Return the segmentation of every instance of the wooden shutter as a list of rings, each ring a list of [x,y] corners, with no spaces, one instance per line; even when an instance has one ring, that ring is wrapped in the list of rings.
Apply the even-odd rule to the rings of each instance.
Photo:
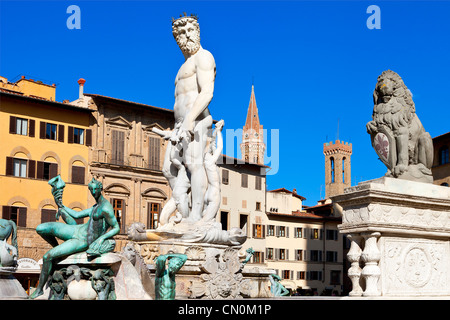
[[[9,206],[3,206],[2,209],[2,218],[8,220],[10,219],[11,215],[11,207]]]
[[[92,130],[90,129],[86,129],[85,132],[86,132],[85,137],[85,145],[88,146],[92,146]]]
[[[68,143],[73,143],[74,139],[74,127],[68,126]]]
[[[36,170],[36,178],[39,179],[43,179],[44,177],[44,162],[40,161],[37,161]]]
[[[33,180],[36,176],[36,161],[34,160],[29,160],[28,163],[28,178],[33,178]]]
[[[26,227],[27,213],[27,208],[25,207],[19,207],[18,212],[18,217],[17,226],[22,227]]]
[[[13,175],[13,158],[11,157],[6,157],[6,175],[10,175],[9,176]]]
[[[35,137],[35,120],[31,119],[29,121],[29,131],[28,133],[29,137]]]
[[[50,209],[41,209],[41,222],[43,223],[48,222],[52,222],[56,221],[56,210]]]
[[[125,136],[124,132],[116,130],[112,130],[112,162],[116,164],[123,164],[124,160],[124,140]]]
[[[241,177],[241,187],[247,188],[248,186],[248,175],[246,174],[242,174]]]
[[[52,163],[50,164],[49,173],[49,179],[51,179],[57,176],[58,174],[58,165],[56,163]]]
[[[155,170],[160,170],[160,139],[156,137],[149,137],[149,168]]]
[[[64,125],[58,125],[58,141],[60,142],[64,142]]]
[[[10,116],[10,122],[9,133],[14,134],[16,134],[16,117],[12,116]]]
[[[85,183],[85,167],[77,166],[72,166],[72,183],[83,184]]]
[[[40,124],[40,139],[46,139],[46,123],[41,121]]]

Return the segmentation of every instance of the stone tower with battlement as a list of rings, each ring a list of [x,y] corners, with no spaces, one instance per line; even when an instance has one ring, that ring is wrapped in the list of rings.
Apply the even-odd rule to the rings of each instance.
[[[332,196],[344,193],[344,189],[351,186],[351,166],[352,144],[338,140],[336,140],[335,143],[331,142],[324,143],[323,150],[325,158],[325,198],[329,198]]]

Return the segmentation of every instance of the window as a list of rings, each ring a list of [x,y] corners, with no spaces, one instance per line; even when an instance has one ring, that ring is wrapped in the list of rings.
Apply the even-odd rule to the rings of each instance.
[[[331,183],[334,183],[335,181],[335,162],[333,157],[330,158],[331,170]]]
[[[36,178],[38,179],[49,180],[54,177],[57,176],[58,172],[58,164],[56,163],[37,161]]]
[[[92,144],[92,131],[89,129],[83,129],[69,126],[68,129],[68,143],[80,144],[82,145],[91,146]],[[61,135],[63,135],[63,129],[60,128],[59,133]],[[63,141],[63,139],[59,139],[59,141]],[[64,126],[59,126],[62,127]]]
[[[11,220],[15,222],[17,226],[22,227],[26,227],[27,212],[27,208],[25,207],[9,206],[3,206],[2,209],[2,218],[7,220]]]
[[[289,270],[282,270],[282,273],[281,278],[284,279],[291,279],[291,271]]]
[[[297,274],[297,280],[304,280],[305,278],[305,271],[298,271]]]
[[[222,230],[228,230],[228,212],[221,211],[220,219],[222,226]]]
[[[326,262],[337,262],[337,258],[338,254],[337,251],[326,251]]]
[[[261,211],[261,202],[256,202],[256,209],[254,210],[258,211]]]
[[[446,164],[450,162],[449,149],[449,147],[448,146],[444,146],[439,149],[439,164],[441,165]]]
[[[310,271],[306,274],[308,274],[307,280],[322,280],[322,271]]]
[[[85,182],[85,167],[77,166],[72,166],[72,183],[79,184],[84,184]]]
[[[255,178],[255,189],[258,190],[262,190],[262,181],[261,177],[257,176]]]
[[[53,209],[41,209],[41,223],[50,222],[55,222],[56,220],[56,216],[57,210]]]
[[[289,228],[284,226],[277,226],[276,229],[276,236],[279,237],[289,237],[289,231],[288,233]]]
[[[112,199],[112,203],[115,216],[118,223],[120,227],[120,233],[125,233],[125,201],[121,199]]]
[[[18,118],[19,117],[10,116],[10,126],[9,133],[33,137],[35,136],[35,120],[30,119]]]
[[[76,144],[84,144],[84,130],[79,128],[74,128],[74,135],[73,142]]]
[[[112,141],[112,147],[111,162],[114,164],[124,165],[124,153],[125,143],[124,138],[125,140],[125,134],[123,131],[113,130],[112,131],[111,137]]]
[[[160,203],[149,203],[148,206],[148,216],[147,227],[150,229],[156,229],[158,226],[160,210]]]
[[[322,229],[312,229],[311,235],[311,239],[322,239]]]
[[[286,260],[286,249],[279,249],[279,260]]]
[[[275,226],[273,225],[268,225],[267,234],[267,236],[274,236],[275,234]]]
[[[310,250],[309,261],[322,261],[322,251],[320,250]]]
[[[267,259],[272,260],[274,259],[274,249],[272,248],[266,248],[266,251]]]
[[[343,181],[341,182],[345,183],[345,163],[346,157],[343,157],[342,162],[342,179]]]
[[[246,174],[242,174],[241,177],[241,187],[246,188],[248,188],[248,175]]]
[[[295,230],[294,233],[294,237],[297,238],[302,238],[302,228],[297,227],[293,229]]]
[[[253,237],[256,238],[260,239],[264,238],[265,230],[265,226],[260,224],[254,224],[253,227]]]
[[[264,263],[264,254],[263,252],[259,252],[255,251],[253,257],[253,263]]]
[[[299,249],[295,250],[295,260],[300,261],[304,260],[303,259],[303,251],[304,250]]]
[[[27,136],[28,134],[28,120],[20,118],[16,118],[16,134]]]
[[[225,169],[223,169],[222,172],[222,184],[228,185],[229,181],[229,171]]]
[[[57,136],[57,126],[56,124],[46,123],[46,127],[45,136],[46,139],[56,140]]]
[[[22,159],[18,159],[14,158],[13,161],[13,176],[20,177],[27,177],[27,160]]]
[[[333,240],[337,241],[338,239],[338,230],[334,230],[328,229],[326,231],[326,240]]]
[[[248,215],[242,214],[240,214],[239,219],[239,227],[246,235],[247,233],[248,219]]]
[[[331,270],[330,273],[330,285],[340,285],[341,283],[340,279],[341,277],[341,271],[337,270]]]

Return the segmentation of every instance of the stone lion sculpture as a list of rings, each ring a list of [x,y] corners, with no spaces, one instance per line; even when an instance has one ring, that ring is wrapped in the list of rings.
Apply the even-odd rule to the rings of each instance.
[[[415,107],[410,90],[408,89],[399,75],[391,70],[383,71],[378,78],[376,86],[373,94],[374,106],[372,120],[366,124],[367,131],[371,136],[373,146],[375,150],[388,169],[387,176],[415,181],[432,183],[433,181],[431,170],[433,159],[433,144],[430,134],[426,132],[415,111]]]

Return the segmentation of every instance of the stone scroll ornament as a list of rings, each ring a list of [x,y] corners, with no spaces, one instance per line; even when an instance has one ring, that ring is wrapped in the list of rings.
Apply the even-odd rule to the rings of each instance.
[[[373,94],[374,105],[372,118],[373,120],[367,123],[366,128],[371,137],[372,145],[380,159],[386,166],[388,170],[385,176],[413,181],[431,183],[433,182],[431,170],[433,159],[433,144],[430,134],[426,132],[416,113],[415,107],[410,90],[408,89],[399,75],[391,70],[386,70],[378,78],[376,86]]]

